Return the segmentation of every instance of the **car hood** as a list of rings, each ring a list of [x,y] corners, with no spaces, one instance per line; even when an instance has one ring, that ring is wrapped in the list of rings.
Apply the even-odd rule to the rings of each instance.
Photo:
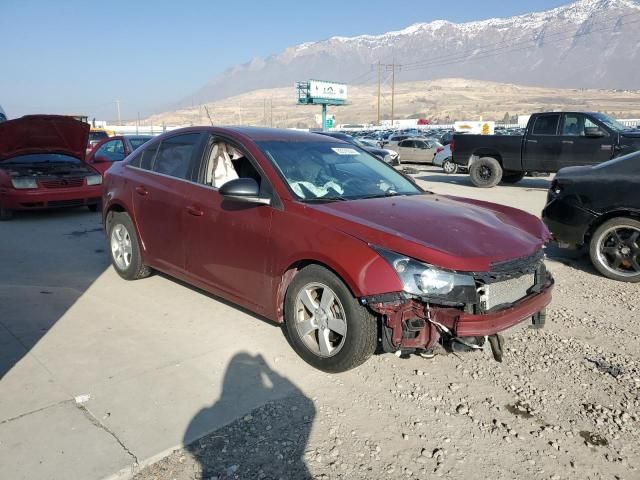
[[[76,120],[70,117],[54,115],[28,115],[21,118],[0,123],[0,161],[6,160],[21,155],[47,153],[57,153],[71,156],[84,161],[86,152],[90,128],[89,124]]]
[[[387,150],[373,147],[364,147],[364,151],[365,150],[375,156],[381,157],[382,158],[388,154],[389,153]]]
[[[634,130],[626,130],[626,131],[619,132],[621,136],[627,138],[636,139],[640,139],[640,130],[632,131]]]
[[[327,224],[364,241],[442,268],[464,271],[486,272],[491,270],[492,263],[525,257],[537,253],[549,237],[549,232],[538,218],[520,210],[500,205],[474,200],[430,194],[403,196],[340,202],[310,206],[332,218],[326,218]]]

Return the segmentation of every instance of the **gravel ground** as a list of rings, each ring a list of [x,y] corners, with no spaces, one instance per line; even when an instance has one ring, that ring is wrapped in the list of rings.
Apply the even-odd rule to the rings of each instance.
[[[548,266],[557,279],[554,300],[548,312],[546,328],[538,331],[521,326],[506,333],[504,363],[495,363],[489,350],[454,355],[442,353],[429,360],[415,357],[404,359],[389,354],[378,355],[354,371],[329,377],[333,385],[331,391],[318,392],[312,399],[299,394],[266,405],[137,473],[136,480],[239,479],[420,479],[431,478],[554,479],[640,479],[640,331],[638,305],[638,285],[613,282],[596,274],[586,259],[549,250]]]

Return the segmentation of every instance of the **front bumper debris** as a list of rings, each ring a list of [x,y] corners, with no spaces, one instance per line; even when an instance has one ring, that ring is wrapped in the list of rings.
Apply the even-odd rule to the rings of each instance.
[[[481,337],[490,336],[508,329],[526,320],[531,320],[533,326],[540,327],[540,314],[551,303],[553,282],[549,282],[537,293],[527,296],[520,301],[504,309],[488,313],[466,313],[456,308],[433,305],[416,300],[409,300],[378,303],[367,303],[369,308],[383,317],[383,345],[387,351],[410,349],[427,349],[437,344],[443,335],[454,338]]]

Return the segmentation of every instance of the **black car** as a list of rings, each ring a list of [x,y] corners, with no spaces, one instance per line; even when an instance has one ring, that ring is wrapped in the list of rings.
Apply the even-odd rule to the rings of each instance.
[[[400,165],[400,156],[395,152],[383,149],[372,147],[361,142],[347,134],[339,132],[326,132],[316,131],[315,133],[324,135],[339,139],[357,146],[371,154],[377,158],[391,165],[396,166]]]
[[[640,282],[640,152],[635,152],[595,166],[570,167],[559,170],[551,185],[542,217],[560,247],[573,248],[588,246],[591,260],[596,269],[608,278],[630,282]]]

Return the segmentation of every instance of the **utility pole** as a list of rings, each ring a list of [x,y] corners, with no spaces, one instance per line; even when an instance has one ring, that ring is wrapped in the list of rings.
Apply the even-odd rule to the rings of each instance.
[[[391,125],[393,129],[395,117],[395,109],[394,111],[395,103],[395,68],[396,70],[395,58],[392,65],[392,89],[391,110]]]
[[[380,125],[381,121],[381,63],[379,59],[377,66],[377,77],[378,81],[377,100],[377,125]]]
[[[120,100],[116,100],[117,114],[118,121],[118,125],[121,125],[121,117],[120,104]]]

